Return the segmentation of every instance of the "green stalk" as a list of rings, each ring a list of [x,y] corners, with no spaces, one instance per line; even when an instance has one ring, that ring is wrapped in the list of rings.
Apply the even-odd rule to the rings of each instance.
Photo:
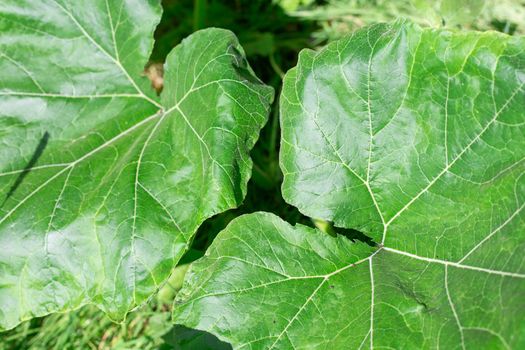
[[[331,236],[335,237],[338,235],[337,234],[333,226],[330,222],[320,219],[312,219],[313,222],[316,227],[323,232]]]
[[[269,61],[272,68],[278,76],[282,79],[283,79],[285,74],[275,60],[274,54],[272,52],[269,56]]]
[[[279,127],[279,95],[278,97],[279,89],[276,92],[276,100],[273,107],[271,115],[271,125],[269,145],[268,153],[269,151],[270,173],[273,180],[278,180],[278,164],[279,164],[277,152],[279,139],[278,141],[279,133],[278,135]]]
[[[194,31],[196,31],[205,27],[206,25],[206,16],[207,0],[194,0],[194,10],[193,27]]]

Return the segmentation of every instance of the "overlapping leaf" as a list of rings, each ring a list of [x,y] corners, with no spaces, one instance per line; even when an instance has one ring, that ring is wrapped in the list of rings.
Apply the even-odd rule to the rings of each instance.
[[[208,255],[194,266],[175,309],[175,322],[210,331],[233,344],[238,349],[347,349],[370,348],[411,349],[519,349],[525,347],[525,298],[525,120],[525,40],[494,33],[464,32],[422,28],[402,21],[368,27],[317,52],[303,51],[296,67],[285,78],[281,102],[283,192],[285,199],[310,217],[333,221],[337,226],[361,230],[376,241],[375,248],[364,249],[362,243],[355,244],[301,227],[294,228],[274,217],[251,215],[238,220],[218,236]]]
[[[99,1],[34,0],[28,1],[2,1],[0,8],[0,201],[0,328],[10,328],[22,320],[91,303],[98,305],[114,319],[121,319],[127,311],[144,301],[166,278],[191,241],[196,229],[204,219],[239,204],[245,195],[251,164],[248,153],[266,119],[273,92],[254,76],[234,35],[226,30],[210,29],[194,33],[167,57],[164,91],[160,102],[141,75],[153,45],[153,31],[160,18],[161,8],[158,1]]]

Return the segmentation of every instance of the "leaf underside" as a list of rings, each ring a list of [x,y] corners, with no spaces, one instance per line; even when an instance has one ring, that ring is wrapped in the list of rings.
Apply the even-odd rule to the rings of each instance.
[[[0,329],[10,329],[23,320],[92,303],[98,306],[116,320],[121,320],[129,310],[142,303],[161,285],[190,243],[197,228],[208,217],[239,205],[244,197],[251,168],[249,152],[266,120],[273,91],[254,76],[234,35],[227,30],[209,29],[197,32],[172,51],[166,60],[163,93],[159,100],[142,74],[153,45],[153,32],[161,16],[160,1],[106,0],[89,1],[49,0],[7,0],[0,5],[0,174]]]
[[[298,65],[287,73],[281,97],[281,166],[284,173],[283,196],[309,217],[333,221],[336,226],[361,230],[378,244],[371,247],[301,226],[293,227],[273,215],[257,213],[237,219],[219,235],[203,259],[194,264],[176,303],[175,322],[212,332],[238,349],[348,349],[371,348],[408,349],[519,349],[525,347],[525,211],[525,39],[496,33],[458,32],[440,29],[423,29],[411,23],[400,21],[366,28],[317,52],[302,51]]]

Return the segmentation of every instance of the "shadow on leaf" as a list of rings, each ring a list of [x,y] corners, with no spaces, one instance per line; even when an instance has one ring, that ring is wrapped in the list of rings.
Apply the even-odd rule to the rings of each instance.
[[[170,331],[163,336],[165,342],[160,349],[163,350],[233,350],[231,345],[220,340],[210,333],[185,327],[181,325],[175,325]]]

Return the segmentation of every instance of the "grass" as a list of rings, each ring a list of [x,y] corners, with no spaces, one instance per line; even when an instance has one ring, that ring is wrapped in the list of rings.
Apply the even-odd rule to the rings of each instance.
[[[57,350],[90,349],[96,350],[109,349],[158,349],[164,342],[162,337],[171,330],[169,307],[152,305],[146,305],[136,312],[130,313],[128,318],[122,325],[117,325],[110,320],[99,310],[95,307],[91,306],[84,307],[76,311],[64,314],[55,314],[42,318],[35,319],[24,323],[3,336],[0,349],[4,350],[11,349]]]

